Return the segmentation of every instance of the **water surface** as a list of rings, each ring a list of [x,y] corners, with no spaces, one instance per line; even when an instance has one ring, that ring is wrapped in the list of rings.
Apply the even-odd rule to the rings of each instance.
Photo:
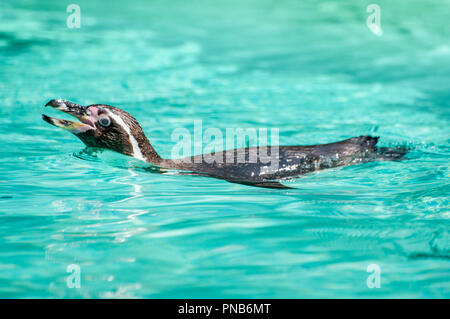
[[[448,298],[450,294],[449,199],[450,45],[448,27],[450,4],[442,1],[380,1],[383,35],[378,37],[366,27],[368,1],[201,1],[119,1],[102,5],[88,1],[78,1],[82,16],[81,29],[66,28],[66,4],[59,1],[2,1],[0,5],[0,134],[2,149],[0,156],[0,297],[13,298],[160,298],[183,297],[196,298],[260,297],[269,298],[352,297]],[[42,107],[51,98],[63,98],[82,104],[104,103],[121,107],[137,118],[159,154],[169,158],[173,147],[172,132],[180,127],[193,131],[194,120],[202,120],[203,128],[280,128],[280,144],[319,144],[366,134],[380,136],[380,146],[406,145],[411,149],[407,161],[371,163],[306,175],[288,183],[298,189],[280,190],[254,188],[201,177],[153,174],[139,168],[140,162],[102,153],[96,160],[81,153],[83,146],[77,138],[42,121],[41,114],[62,115]],[[66,284],[68,264],[81,266],[81,288],[70,289]],[[377,264],[381,271],[381,287],[371,289],[366,285],[369,264]]]

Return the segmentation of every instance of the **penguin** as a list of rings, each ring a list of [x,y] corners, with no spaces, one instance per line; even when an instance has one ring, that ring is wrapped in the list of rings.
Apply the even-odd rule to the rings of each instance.
[[[250,186],[285,189],[292,188],[281,183],[282,180],[325,169],[374,161],[393,161],[402,159],[407,152],[407,148],[397,147],[393,148],[383,147],[376,147],[379,138],[365,135],[327,144],[284,146],[268,146],[241,148],[177,159],[165,159],[160,157],[147,138],[137,120],[127,112],[117,107],[101,104],[95,104],[83,106],[61,99],[53,99],[45,105],[71,115],[80,121],[75,122],[42,115],[43,120],[53,125],[64,129],[74,134],[88,147],[107,149],[139,159],[163,169],[171,169],[186,172],[191,175],[202,175]]]

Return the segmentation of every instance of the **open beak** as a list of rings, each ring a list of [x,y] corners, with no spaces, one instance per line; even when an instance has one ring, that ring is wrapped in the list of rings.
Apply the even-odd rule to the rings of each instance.
[[[95,130],[95,125],[90,117],[90,112],[87,107],[76,104],[69,101],[59,99],[50,101],[44,106],[50,106],[56,109],[69,114],[76,118],[81,122],[74,122],[66,120],[54,118],[48,116],[44,114],[42,116],[43,120],[53,125],[67,130],[75,134],[83,133],[89,130]]]

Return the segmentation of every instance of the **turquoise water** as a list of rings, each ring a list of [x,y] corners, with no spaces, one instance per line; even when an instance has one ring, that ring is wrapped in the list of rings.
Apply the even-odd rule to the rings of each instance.
[[[0,154],[0,298],[77,298],[266,297],[271,298],[350,297],[449,298],[450,294],[449,196],[450,46],[448,22],[450,3],[442,1],[379,1],[383,36],[375,36],[366,25],[366,7],[373,1],[169,1],[130,0],[101,5],[90,1],[75,1],[81,8],[81,29],[66,28],[66,3],[58,1],[2,1],[0,5],[0,131],[2,150]],[[280,144],[319,144],[365,134],[378,135],[382,146],[406,145],[411,149],[407,161],[372,163],[324,171],[290,181],[293,191],[254,188],[203,177],[153,174],[141,169],[138,161],[106,153],[94,158],[83,153],[83,145],[77,138],[42,121],[41,113],[62,117],[59,112],[42,107],[52,98],[62,98],[82,104],[105,103],[123,108],[136,117],[160,155],[168,158],[175,143],[170,134],[177,128],[193,129],[193,120],[203,120],[203,128],[251,127],[280,128]],[[67,266],[77,264],[81,271],[81,289],[67,287]],[[369,264],[379,265],[381,288],[367,288]]]

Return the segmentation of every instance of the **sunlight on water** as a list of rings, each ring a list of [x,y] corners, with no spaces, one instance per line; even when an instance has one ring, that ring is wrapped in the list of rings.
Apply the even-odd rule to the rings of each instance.
[[[450,297],[449,197],[450,44],[448,34],[449,3],[438,1],[377,1],[382,11],[383,36],[376,36],[366,27],[368,1],[232,1],[227,3],[135,0],[115,2],[106,8],[85,0],[77,2],[82,10],[81,29],[66,28],[66,4],[55,1],[4,1],[0,3],[0,132],[2,144],[0,160],[0,297],[142,298],[299,297]],[[160,171],[140,161],[110,152],[88,152],[77,138],[42,121],[41,114],[62,115],[43,106],[51,98],[62,98],[82,104],[104,103],[124,108],[139,121],[156,150],[164,157],[170,157],[175,142],[170,136],[177,127],[193,130],[194,120],[202,120],[203,128],[279,128],[281,145],[328,143],[365,134],[380,136],[380,146],[406,146],[411,149],[406,161],[370,163],[309,174],[285,183],[297,189],[281,190],[254,188],[209,178]],[[67,287],[67,266],[73,264],[81,266],[81,289]],[[380,265],[381,288],[370,288],[366,285],[368,264]]]

